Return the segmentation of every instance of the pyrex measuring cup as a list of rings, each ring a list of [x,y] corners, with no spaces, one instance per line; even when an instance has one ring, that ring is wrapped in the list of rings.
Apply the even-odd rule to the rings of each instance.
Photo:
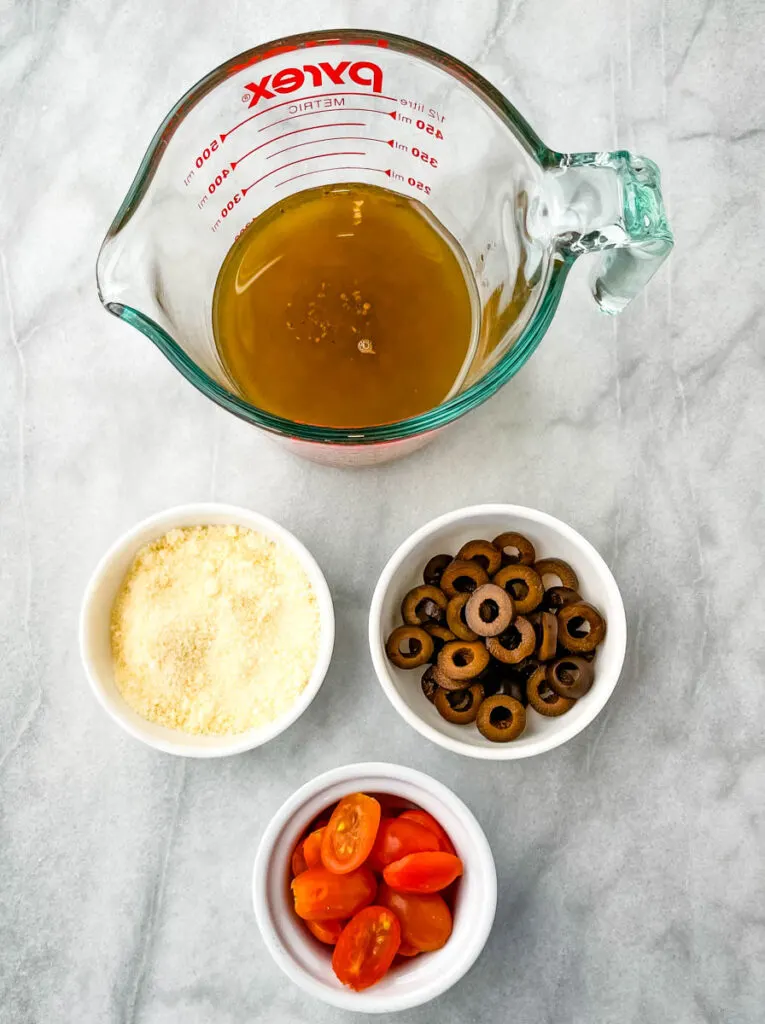
[[[182,97],[159,128],[100,250],[97,271],[100,298],[108,310],[141,330],[200,391],[236,415],[293,445],[302,455],[349,466],[395,458],[421,445],[441,428],[484,401],[517,372],[533,352],[554,315],[568,271],[578,255],[594,253],[593,296],[604,311],[617,314],[647,282],[673,246],[654,163],[624,152],[562,154],[547,149],[524,119],[497,90],[467,66],[437,50],[406,38],[368,31],[339,30],[293,36],[249,50],[211,72]],[[382,426],[334,429],[279,418],[246,402],[220,362],[212,333],[211,306],[218,270],[233,242],[254,218],[281,198],[308,187],[346,182],[379,184],[423,202],[461,245],[477,282],[479,330],[477,350],[459,392],[424,414]]]

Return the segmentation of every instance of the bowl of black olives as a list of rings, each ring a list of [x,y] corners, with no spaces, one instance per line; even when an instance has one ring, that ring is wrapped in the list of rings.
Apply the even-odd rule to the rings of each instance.
[[[427,523],[399,547],[385,566],[374,591],[369,620],[370,651],[380,684],[397,711],[419,733],[448,750],[474,757],[501,760],[524,758],[553,749],[579,733],[600,713],[619,680],[626,650],[626,620],[622,598],[611,571],[595,548],[572,527],[541,511],[514,505],[490,504],[456,510]]]

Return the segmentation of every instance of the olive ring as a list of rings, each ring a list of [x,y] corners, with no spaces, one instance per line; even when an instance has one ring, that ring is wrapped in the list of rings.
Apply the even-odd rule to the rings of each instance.
[[[547,667],[546,677],[550,687],[561,696],[576,699],[583,697],[592,687],[594,679],[594,669],[592,663],[581,658],[575,657],[563,657]]]
[[[399,668],[406,669],[413,669],[421,666],[428,662],[433,652],[434,645],[432,637],[422,628],[415,626],[401,626],[393,630],[386,643],[386,653],[390,661]],[[408,650],[402,650],[403,644],[408,644]]]
[[[533,565],[536,558],[535,548],[532,542],[522,534],[515,532],[505,532],[495,537],[492,544],[501,551],[502,565],[517,564]]]
[[[457,560],[474,561],[479,563],[491,577],[500,569],[502,563],[502,553],[494,544],[482,539],[470,540],[461,547],[456,556]]]
[[[401,613],[405,624],[416,626],[439,623],[443,620],[447,605],[447,599],[442,590],[435,586],[429,585],[420,585],[407,593],[402,602]]]
[[[526,724],[526,710],[523,704],[508,695],[498,694],[484,700],[478,709],[476,720],[477,726],[482,735],[494,742],[507,742],[515,739],[524,731]]]
[[[535,568],[521,564],[511,564],[501,569],[493,578],[493,582],[510,593],[514,601],[516,612],[522,616],[538,608],[544,596],[544,588],[542,580]]]
[[[535,563],[535,568],[540,577],[549,576],[557,577],[563,587],[576,591],[579,589],[579,581],[576,573],[572,567],[562,559],[556,558],[544,558]]]
[[[505,664],[517,664],[534,653],[536,645],[536,633],[529,619],[518,615],[507,631],[499,636],[486,638],[486,646],[489,654],[497,660]]]
[[[513,598],[505,589],[490,582],[479,587],[468,597],[464,613],[467,626],[477,635],[486,637],[500,635],[510,626],[515,616],[515,608]]]
[[[601,642],[605,636],[606,626],[605,620],[593,606],[585,602],[566,605],[558,614],[559,632],[559,640],[566,649],[576,653],[593,651]],[[579,628],[584,625],[588,625],[588,630],[584,632]]]
[[[477,561],[471,560],[454,559],[444,570],[441,579],[440,586],[446,596],[450,598],[461,592],[471,593],[478,587],[488,582],[489,578],[487,572]]]
[[[442,689],[437,692],[434,699],[435,706],[439,713],[445,720],[458,724],[467,724],[475,720],[483,699],[483,688],[480,683],[474,683],[467,688],[457,691],[449,691]]]
[[[444,645],[438,657],[437,666],[445,676],[455,681],[466,680],[471,680],[478,676],[489,664],[489,653],[484,645],[478,641],[470,642],[454,641]]]

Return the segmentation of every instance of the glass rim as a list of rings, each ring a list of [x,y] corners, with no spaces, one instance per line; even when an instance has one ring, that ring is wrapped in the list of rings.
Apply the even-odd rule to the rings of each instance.
[[[513,346],[484,376],[463,391],[422,414],[386,424],[354,428],[326,427],[287,419],[267,412],[229,391],[206,373],[158,323],[141,311],[123,303],[105,300],[100,277],[101,256],[112,239],[124,228],[139,205],[155,173],[167,145],[184,117],[218,84],[285,47],[300,48],[308,43],[341,44],[353,41],[384,46],[425,61],[446,71],[480,97],[524,146],[531,157],[543,168],[558,165],[561,155],[547,148],[524,118],[496,87],[462,61],[428,44],[394,33],[342,28],[295,34],[263,43],[234,56],[203,76],[175,103],[157,129],[100,248],[96,271],[99,298],[106,309],[146,335],[193,386],[214,402],[245,421],[283,437],[317,443],[364,444],[395,441],[439,429],[486,401],[524,365],[539,343],[555,313],[572,260],[567,258],[554,261],[540,302]]]

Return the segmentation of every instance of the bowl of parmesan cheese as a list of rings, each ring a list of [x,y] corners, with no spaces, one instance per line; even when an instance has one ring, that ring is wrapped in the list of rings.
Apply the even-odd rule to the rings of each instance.
[[[334,641],[334,613],[328,585],[314,557],[291,533],[267,517],[240,507],[209,503],[175,507],[144,520],[118,539],[102,558],[85,591],[80,620],[80,648],[85,671],[96,698],[111,717],[132,736],[164,752],[191,757],[218,757],[253,749],[280,734],[306,710],[322,684],[330,662]]]

